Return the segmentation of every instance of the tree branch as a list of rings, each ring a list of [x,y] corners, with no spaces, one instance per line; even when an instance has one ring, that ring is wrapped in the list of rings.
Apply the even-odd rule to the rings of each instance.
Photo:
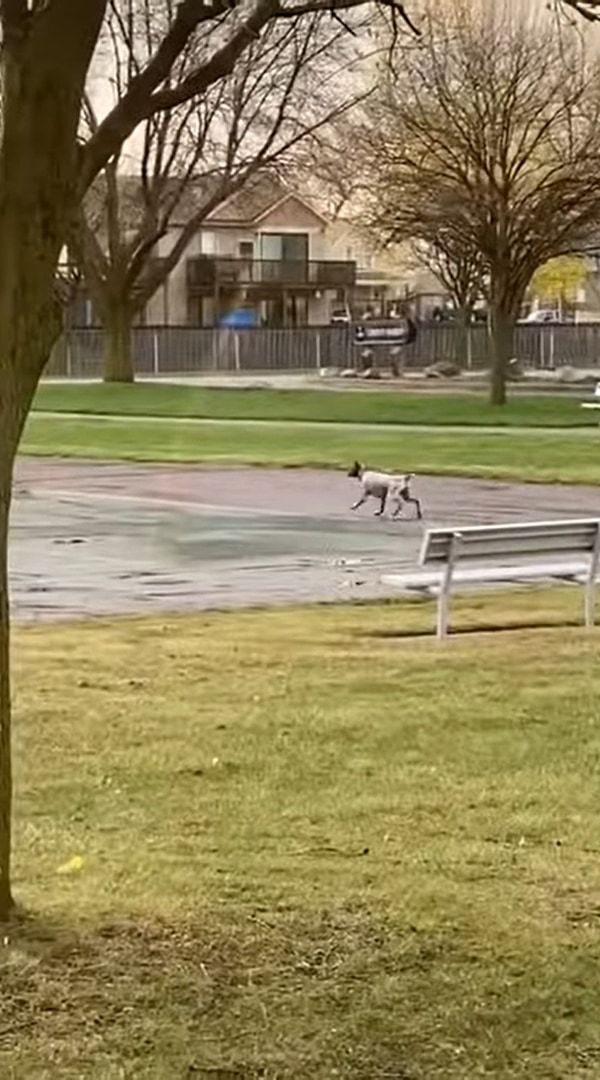
[[[575,11],[585,19],[591,22],[600,21],[600,0],[562,0],[563,5]]]

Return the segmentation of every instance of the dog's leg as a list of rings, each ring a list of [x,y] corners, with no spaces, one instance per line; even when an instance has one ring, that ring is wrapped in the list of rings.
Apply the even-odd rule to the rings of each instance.
[[[418,520],[422,520],[422,512],[420,500],[417,497],[411,496],[409,492],[405,492],[407,493],[403,493],[403,498],[404,502],[416,505],[416,515]]]
[[[381,496],[380,509],[376,511],[374,516],[381,516],[384,514],[387,498],[388,492],[384,490],[384,494]]]
[[[357,502],[352,505],[350,509],[354,511],[361,507],[366,501],[367,497],[366,495],[362,495]]]
[[[395,520],[400,515],[402,507],[401,499],[396,499],[396,505],[394,510],[391,516]]]

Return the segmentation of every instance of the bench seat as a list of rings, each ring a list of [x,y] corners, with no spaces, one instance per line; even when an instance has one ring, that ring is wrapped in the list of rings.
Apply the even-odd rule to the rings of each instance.
[[[482,566],[458,569],[454,573],[452,579],[453,585],[465,584],[470,585],[539,579],[578,581],[586,578],[589,571],[589,563],[581,561],[576,563],[557,563],[504,566]],[[433,571],[384,575],[381,579],[382,583],[389,585],[401,591],[421,591],[434,592],[441,586],[444,574],[443,569]]]

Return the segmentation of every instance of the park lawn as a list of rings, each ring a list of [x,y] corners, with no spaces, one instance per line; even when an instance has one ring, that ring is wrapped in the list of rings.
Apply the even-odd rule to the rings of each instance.
[[[353,389],[348,391],[207,388],[172,384],[140,383],[133,386],[99,384],[62,384],[44,383],[38,390],[34,404],[35,411],[69,412],[145,416],[189,417],[217,419],[258,419],[292,421],[310,420],[323,422],[527,426],[597,426],[597,420],[589,411],[580,409],[580,400],[590,395],[582,388],[580,398],[567,395],[514,395],[505,408],[491,407],[482,393],[445,394]]]
[[[22,1080],[164,1080],[168,1078],[300,1080],[465,1080],[485,1075],[498,1080],[586,1080],[600,1070],[600,957],[599,637],[567,624],[580,615],[580,589],[557,590],[457,599],[455,621],[464,627],[540,620],[546,629],[456,635],[441,647],[430,638],[401,636],[431,628],[433,609],[425,602],[244,612],[15,628],[14,645],[16,757],[16,886],[28,918],[5,932],[0,957],[0,1076]]]
[[[518,480],[600,483],[600,429],[582,433],[513,432],[493,433],[458,431],[444,433],[352,427],[273,423],[261,425],[221,422],[209,423],[141,420],[53,417],[34,414],[28,422],[21,449],[29,454],[108,459],[225,464],[346,467],[356,459],[381,467],[424,474],[443,474]]]

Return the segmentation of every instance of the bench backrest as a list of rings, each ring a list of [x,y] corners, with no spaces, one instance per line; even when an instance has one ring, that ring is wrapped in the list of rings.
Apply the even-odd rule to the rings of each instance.
[[[600,519],[576,519],[554,521],[429,529],[424,538],[419,561],[421,565],[437,562],[447,562],[453,547],[455,537],[454,551],[460,558],[487,559],[496,559],[500,557],[528,555],[540,557],[553,554],[580,554],[593,551],[600,533]]]

